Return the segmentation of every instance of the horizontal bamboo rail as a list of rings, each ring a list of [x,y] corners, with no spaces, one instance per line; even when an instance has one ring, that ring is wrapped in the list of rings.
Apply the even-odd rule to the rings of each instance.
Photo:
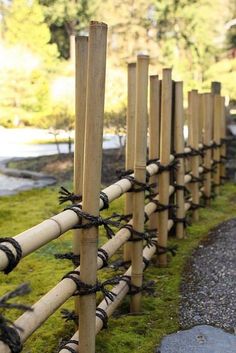
[[[66,210],[54,216],[29,229],[17,235],[13,238],[18,242],[22,249],[22,257],[26,256],[38,249],[44,245],[57,238],[61,235],[74,227],[79,222],[78,217],[72,210]],[[109,203],[117,199],[131,189],[133,183],[127,179],[121,179],[115,183],[103,189],[102,192],[106,194],[108,198]],[[4,270],[8,264],[8,260],[5,253],[0,249],[0,271]],[[158,173],[159,168],[157,164],[153,163],[147,166],[147,172],[151,175]],[[15,250],[11,244],[4,243],[14,254]],[[103,209],[104,203],[100,198],[100,209]],[[174,160],[174,156],[170,156],[169,162],[172,162]],[[132,173],[131,176],[135,176]]]

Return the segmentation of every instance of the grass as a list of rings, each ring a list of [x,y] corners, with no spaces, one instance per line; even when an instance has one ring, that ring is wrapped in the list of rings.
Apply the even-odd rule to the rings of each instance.
[[[109,330],[103,330],[97,337],[96,353],[130,353],[134,352],[151,353],[164,335],[178,330],[178,310],[180,298],[179,287],[184,266],[193,249],[197,247],[200,241],[206,237],[209,230],[221,222],[236,216],[236,185],[228,184],[222,188],[222,195],[212,202],[212,207],[200,210],[200,221],[188,228],[188,238],[180,241],[170,237],[170,244],[178,244],[179,248],[176,256],[170,259],[168,268],[157,268],[152,264],[145,273],[145,280],[156,280],[156,296],[143,296],[142,307],[142,312],[137,316],[128,315],[129,297],[125,299],[115,316],[109,320]],[[23,259],[18,267],[9,275],[0,274],[0,295],[15,288],[22,282],[29,282],[32,289],[31,293],[18,301],[32,304],[53,287],[62,277],[65,273],[71,270],[71,264],[67,261],[57,261],[52,254],[60,252],[66,252],[71,250],[71,231]],[[62,209],[57,204],[56,188],[45,188],[47,189],[27,191],[11,197],[2,197],[0,207],[0,227],[1,237],[8,236],[13,236],[53,215]],[[74,332],[73,323],[64,323],[59,310],[24,344],[24,353],[37,353],[41,351],[49,353],[55,352],[60,338],[69,338]],[[123,198],[112,203],[110,212],[123,210]],[[113,277],[113,271],[104,269],[99,272],[100,278]],[[7,318],[14,319],[19,316],[19,312],[7,312]],[[73,305],[73,298],[64,304],[63,308],[72,309]],[[104,234],[101,233],[101,242],[105,241]]]

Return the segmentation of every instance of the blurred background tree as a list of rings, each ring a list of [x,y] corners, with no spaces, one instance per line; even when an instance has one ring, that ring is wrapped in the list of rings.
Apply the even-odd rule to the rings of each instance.
[[[234,0],[148,0],[18,0],[0,0],[0,123],[9,126],[24,124],[46,127],[59,126],[70,130],[74,115],[73,105],[74,91],[74,36],[78,34],[83,35],[87,33],[90,19],[94,19],[108,23],[109,28],[108,35],[107,91],[105,107],[106,113],[106,126],[121,131],[121,125],[125,125],[125,116],[127,80],[126,66],[127,62],[135,60],[137,54],[142,53],[149,54],[151,58],[150,74],[160,73],[163,66],[173,67],[174,80],[185,80],[185,91],[195,88],[201,90],[209,89],[211,80],[219,80],[223,82],[223,92],[232,102],[236,101],[235,75],[236,59],[236,4]]]

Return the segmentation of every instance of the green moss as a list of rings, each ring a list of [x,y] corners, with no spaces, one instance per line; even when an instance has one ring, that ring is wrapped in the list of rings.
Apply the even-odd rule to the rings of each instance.
[[[179,289],[183,267],[192,251],[207,234],[209,230],[221,222],[236,215],[236,185],[228,184],[222,188],[222,195],[212,202],[212,207],[200,210],[200,221],[188,228],[188,239],[180,240],[170,238],[169,243],[179,245],[177,256],[170,258],[168,268],[157,268],[152,264],[145,273],[145,280],[155,280],[156,296],[143,296],[142,305],[142,312],[136,316],[128,315],[129,303],[128,296],[124,301],[113,317],[109,321],[109,329],[101,331],[97,338],[96,353],[126,353],[130,352],[151,353],[164,335],[178,330],[178,311],[180,296]],[[71,269],[71,264],[67,261],[57,261],[52,254],[59,252],[66,252],[71,250],[71,231],[23,259],[18,267],[9,275],[0,274],[0,295],[14,288],[22,282],[29,282],[33,291],[18,301],[32,304],[59,282],[63,275]],[[2,197],[0,207],[0,226],[1,236],[10,236],[15,235],[41,222],[59,211],[62,207],[58,207],[56,188],[45,188],[47,189],[27,191],[11,197]],[[59,309],[26,343],[23,352],[37,353],[43,351],[48,353],[55,352],[55,348],[61,338],[70,338],[74,331],[73,324],[64,322],[61,318]],[[104,210],[104,215],[120,211],[123,206],[123,198],[112,203],[109,212]],[[99,277],[103,279],[112,276],[116,272],[105,269],[99,272]],[[16,311],[12,312],[7,311],[7,315],[10,319],[14,319],[20,314]],[[62,306],[71,310],[73,306],[73,297]],[[105,236],[102,230],[100,243],[105,243]]]

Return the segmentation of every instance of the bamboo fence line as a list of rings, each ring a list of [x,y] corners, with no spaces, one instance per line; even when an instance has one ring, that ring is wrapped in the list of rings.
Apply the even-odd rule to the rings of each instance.
[[[74,182],[74,192],[83,195],[83,202],[74,202],[62,212],[13,238],[18,245],[3,240],[0,245],[0,270],[7,272],[12,259],[15,264],[23,257],[31,253],[75,226],[80,226],[73,232],[73,251],[76,256],[80,253],[80,264],[69,273],[53,288],[32,306],[33,311],[26,311],[15,322],[15,332],[22,344],[62,305],[76,292],[84,289],[83,295],[77,295],[75,308],[79,318],[79,328],[70,341],[58,350],[64,353],[73,350],[85,353],[95,353],[95,335],[103,328],[104,324],[131,289],[135,289],[131,298],[131,311],[141,311],[143,273],[154,255],[158,256],[158,266],[167,266],[168,234],[171,229],[179,240],[185,237],[186,213],[191,209],[193,220],[198,221],[200,201],[209,204],[213,194],[220,194],[219,186],[225,177],[225,169],[222,165],[225,158],[225,124],[224,99],[220,94],[220,83],[212,83],[211,93],[200,94],[196,91],[189,92],[188,123],[189,135],[187,145],[183,135],[184,119],[183,96],[183,83],[172,81],[170,69],[163,69],[161,81],[157,75],[150,77],[149,147],[147,143],[148,113],[147,105],[148,89],[148,56],[139,55],[136,63],[128,64],[128,136],[126,150],[126,170],[128,175],[124,175],[122,179],[100,191],[101,177],[102,133],[104,109],[107,25],[93,21],[90,26],[89,37],[79,37],[76,42],[76,144]],[[112,297],[105,297],[98,306],[96,298],[97,284],[97,271],[107,265],[108,260],[124,245],[124,261],[130,260],[130,267],[114,286]],[[100,215],[100,211],[125,193],[125,212],[132,214],[130,220],[125,222],[115,234],[98,249],[99,225],[109,225]],[[6,353],[12,352],[3,339],[0,343],[0,352]],[[83,73],[77,71],[83,67]],[[78,126],[83,126],[80,132]]]

